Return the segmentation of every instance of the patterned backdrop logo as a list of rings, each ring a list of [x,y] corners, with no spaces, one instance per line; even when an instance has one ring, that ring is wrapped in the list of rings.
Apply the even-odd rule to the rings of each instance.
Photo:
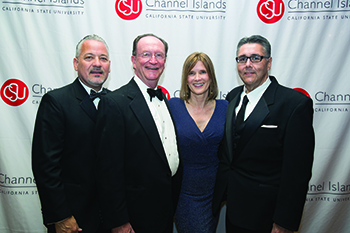
[[[23,104],[28,98],[29,94],[29,90],[26,84],[20,80],[16,79],[8,79],[2,86],[0,95],[3,101],[7,104],[11,106],[18,106]]]
[[[285,8],[284,4],[282,0],[260,0],[257,7],[257,13],[260,19],[265,23],[270,24],[278,22],[283,16],[285,9]]]
[[[311,98],[309,93],[305,90],[301,88],[292,88],[295,90],[300,92],[304,94],[310,98]]]
[[[161,89],[164,95],[166,96],[167,100],[171,99],[170,98],[170,95],[168,91],[166,91],[168,90],[163,87],[159,85],[157,87]]]
[[[141,14],[142,10],[142,4],[141,0],[117,0],[115,4],[115,9],[119,17],[125,20],[133,20],[137,18]]]

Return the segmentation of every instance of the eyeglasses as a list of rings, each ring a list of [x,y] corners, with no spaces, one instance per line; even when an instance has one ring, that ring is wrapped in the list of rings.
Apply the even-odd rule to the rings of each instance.
[[[140,54],[137,54],[144,59],[149,60],[153,57],[151,56],[154,56],[157,61],[163,61],[165,59],[165,55],[161,53],[156,53],[153,55],[151,54],[153,53],[148,52],[144,52]]]
[[[237,57],[235,58],[238,64],[239,63],[246,63],[249,58],[252,63],[256,63],[261,62],[263,58],[264,58],[268,59],[269,57],[268,56],[252,55],[250,57],[244,56]]]

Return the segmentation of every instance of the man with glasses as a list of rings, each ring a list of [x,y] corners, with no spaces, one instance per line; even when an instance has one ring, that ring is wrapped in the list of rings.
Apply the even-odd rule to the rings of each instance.
[[[238,73],[244,85],[235,88],[228,94],[226,99],[230,102],[228,106],[225,132],[219,154],[220,160],[214,194],[213,213],[218,214],[222,201],[227,201],[226,224],[226,231],[232,233],[271,233],[284,232],[289,233],[298,230],[303,210],[312,168],[314,147],[313,114],[313,104],[310,98],[301,93],[278,84],[276,79],[268,74],[272,63],[270,42],[265,38],[257,34],[250,37],[242,38],[238,44],[236,61]]]
[[[166,97],[157,86],[158,82],[163,71],[167,56],[168,46],[164,40],[152,34],[139,35],[134,41],[131,59],[135,74],[129,83],[106,96],[99,104],[99,110],[97,118],[96,137],[98,159],[97,164],[97,174],[99,182],[99,190],[104,227],[116,232],[170,233],[173,229],[173,218],[179,195],[182,175],[182,166],[180,158],[176,132]]]

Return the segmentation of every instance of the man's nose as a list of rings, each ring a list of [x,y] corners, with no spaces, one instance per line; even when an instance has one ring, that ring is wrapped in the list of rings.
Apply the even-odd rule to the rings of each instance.
[[[151,57],[149,61],[149,62],[153,64],[158,62],[158,59],[157,61],[156,57],[155,54],[151,55]]]
[[[246,63],[244,64],[246,65],[244,66],[251,67],[252,63],[250,59],[252,58],[248,57]]]
[[[97,56],[94,60],[93,65],[96,66],[101,66],[101,62],[99,58]]]

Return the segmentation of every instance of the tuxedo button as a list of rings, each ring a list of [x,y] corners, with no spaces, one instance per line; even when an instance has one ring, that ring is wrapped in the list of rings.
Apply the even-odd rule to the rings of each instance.
[[[235,150],[237,147],[237,143],[233,143],[233,149]]]

